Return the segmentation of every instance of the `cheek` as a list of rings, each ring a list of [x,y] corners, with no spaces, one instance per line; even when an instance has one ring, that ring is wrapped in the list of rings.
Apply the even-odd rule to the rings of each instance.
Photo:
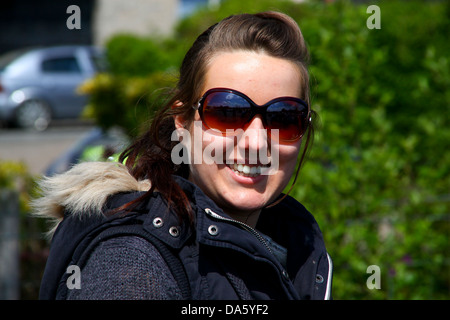
[[[230,139],[217,134],[214,131],[206,130],[201,121],[195,121],[190,125],[189,130],[191,139],[190,142],[190,164],[189,162],[190,171],[189,180],[197,184],[202,186],[212,179],[210,177],[216,177],[219,171],[226,162],[226,149],[233,144],[233,139]]]
[[[296,165],[300,149],[301,144],[301,140],[294,144],[286,145],[278,145],[278,151],[280,167],[280,170],[284,171],[284,173],[290,177],[294,172]]]
[[[217,186],[215,181],[218,179],[221,169],[223,169],[223,164],[226,163],[225,152],[227,143],[227,140],[220,136],[203,131],[197,127],[197,133],[202,132],[201,136],[197,135],[197,138],[193,137],[191,149],[191,159],[189,180],[201,188],[205,193],[211,197],[218,191]]]
[[[206,130],[201,121],[194,121],[191,131],[191,159],[193,159],[193,163],[199,165],[221,165],[227,163],[227,154],[228,156],[233,152],[234,146],[234,138],[232,137],[223,136],[211,129]]]

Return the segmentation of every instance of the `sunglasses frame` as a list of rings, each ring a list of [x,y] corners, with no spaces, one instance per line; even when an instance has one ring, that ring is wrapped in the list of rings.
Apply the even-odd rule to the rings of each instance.
[[[205,92],[197,103],[193,108],[198,111],[201,119],[204,125],[209,129],[219,132],[223,135],[227,135],[227,132],[222,132],[221,130],[210,128],[203,118],[203,104],[207,96],[213,93],[219,92],[226,93],[231,93],[239,96],[249,103],[251,112],[250,119],[243,124],[249,124],[255,116],[259,114],[262,116],[262,120],[265,128],[267,128],[267,124],[266,113],[269,106],[277,102],[284,101],[293,101],[299,103],[305,107],[308,111],[306,118],[305,128],[303,132],[297,137],[293,139],[279,139],[282,141],[289,142],[293,142],[301,139],[307,130],[311,123],[311,111],[307,103],[303,100],[299,98],[286,96],[276,98],[271,100],[263,105],[259,105],[254,102],[246,95],[236,90],[228,88],[212,88]]]

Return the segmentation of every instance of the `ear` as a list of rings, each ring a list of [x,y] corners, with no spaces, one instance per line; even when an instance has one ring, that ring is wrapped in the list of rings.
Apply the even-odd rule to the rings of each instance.
[[[178,129],[185,128],[186,120],[183,116],[179,115],[175,115],[173,116],[176,129]],[[178,108],[183,106],[183,103],[180,101],[176,101],[172,107],[172,109]]]

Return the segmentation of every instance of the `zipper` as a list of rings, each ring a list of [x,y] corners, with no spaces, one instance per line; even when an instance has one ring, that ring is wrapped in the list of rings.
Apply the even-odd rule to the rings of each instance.
[[[234,219],[226,218],[216,213],[210,209],[206,207],[205,211],[207,214],[216,219],[233,223],[238,225],[249,232],[256,237],[259,242],[264,245],[264,246],[273,256],[273,253],[270,247],[267,243],[265,239],[253,228],[246,224],[240,221]]]
[[[249,232],[256,237],[257,240],[274,256],[273,252],[270,247],[267,243],[265,239],[253,228],[246,224],[240,221],[234,219],[226,218],[216,213],[207,207],[206,209],[204,209],[207,214],[216,219],[219,220],[230,222],[238,225]],[[289,274],[288,274],[283,267],[281,272],[283,276],[286,281],[290,281],[289,278]]]

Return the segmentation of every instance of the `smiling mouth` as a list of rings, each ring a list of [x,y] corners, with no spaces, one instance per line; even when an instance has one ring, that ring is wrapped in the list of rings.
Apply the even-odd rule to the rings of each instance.
[[[263,165],[255,165],[237,164],[236,163],[232,164],[226,165],[237,174],[241,176],[250,177],[256,177],[260,175],[261,175],[262,169],[268,166]]]

